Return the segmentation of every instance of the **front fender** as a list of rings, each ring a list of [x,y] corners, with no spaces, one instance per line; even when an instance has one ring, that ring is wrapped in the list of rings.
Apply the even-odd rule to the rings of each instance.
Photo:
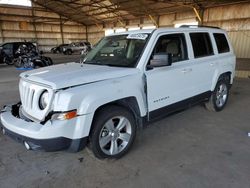
[[[78,136],[88,136],[90,131],[95,111],[101,106],[114,101],[125,98],[130,97],[135,97],[137,101],[141,116],[146,116],[146,106],[145,102],[146,100],[144,92],[144,88],[142,76],[137,75],[135,76],[128,76],[121,78],[102,81],[97,82],[80,86],[58,91],[55,96],[54,103],[54,111],[68,111],[73,109],[77,109],[77,114],[84,118],[84,121],[79,121],[76,126],[78,127],[73,135]]]
[[[126,76],[121,78],[105,80],[80,86],[58,91],[55,97],[54,104],[54,111],[66,111],[74,109],[77,109],[78,114],[87,114],[94,113],[98,107],[117,100],[126,98],[131,97],[135,97],[137,101],[140,111],[140,115],[142,116],[146,115],[146,105],[145,103],[146,99],[144,91],[144,87],[143,80],[141,75]]]

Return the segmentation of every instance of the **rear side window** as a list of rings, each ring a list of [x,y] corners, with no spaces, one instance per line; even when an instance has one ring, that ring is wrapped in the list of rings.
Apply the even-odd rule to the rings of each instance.
[[[228,43],[226,38],[224,34],[220,33],[215,33],[213,34],[215,39],[218,51],[218,53],[225,53],[230,51]]]
[[[193,48],[194,53],[194,57],[196,58],[208,56],[213,55],[213,51],[211,41],[208,33],[190,33],[190,36]]]

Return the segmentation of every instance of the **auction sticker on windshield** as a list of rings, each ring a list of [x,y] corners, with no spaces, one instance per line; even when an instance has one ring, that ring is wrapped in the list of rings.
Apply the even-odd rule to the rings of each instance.
[[[127,39],[134,39],[145,40],[148,36],[148,34],[138,33],[140,34],[129,34],[127,37]]]

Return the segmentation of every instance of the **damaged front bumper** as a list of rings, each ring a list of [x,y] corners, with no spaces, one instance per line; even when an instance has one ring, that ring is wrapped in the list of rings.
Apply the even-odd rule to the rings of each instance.
[[[8,136],[19,142],[24,144],[28,150],[29,149],[51,151],[55,151],[67,149],[72,152],[76,152],[84,148],[87,142],[87,137],[79,138],[74,139],[67,135],[73,135],[75,130],[72,124],[76,123],[76,118],[69,121],[55,121],[57,122],[47,121],[44,125],[38,122],[34,122],[26,118],[20,117],[19,110],[21,104],[17,102],[17,104],[6,106],[1,111],[0,118],[2,126],[0,125],[3,133]]]

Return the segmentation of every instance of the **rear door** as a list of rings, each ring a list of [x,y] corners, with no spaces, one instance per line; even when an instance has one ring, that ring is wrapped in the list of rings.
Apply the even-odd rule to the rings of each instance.
[[[218,60],[217,56],[214,55],[215,53],[213,49],[213,44],[211,39],[212,35],[208,32],[190,32],[189,34],[192,50],[189,50],[194,53],[191,56],[192,62],[192,66],[194,71],[193,76],[195,76],[194,80],[194,84],[192,89],[194,90],[196,94],[207,92],[209,92],[211,89],[216,69],[218,65]]]

